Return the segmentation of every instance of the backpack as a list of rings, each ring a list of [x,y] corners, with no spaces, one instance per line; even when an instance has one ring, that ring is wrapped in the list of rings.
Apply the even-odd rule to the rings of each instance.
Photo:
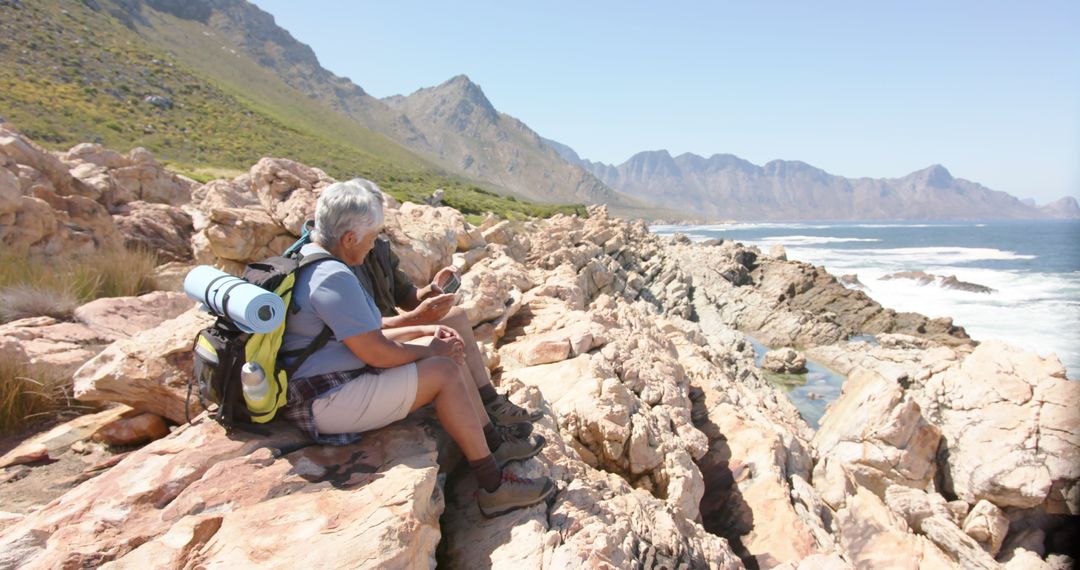
[[[292,351],[280,351],[285,327],[285,319],[270,333],[251,333],[243,331],[225,315],[216,313],[218,317],[215,322],[198,333],[193,346],[194,372],[189,382],[185,408],[186,419],[191,420],[189,406],[192,391],[197,388],[199,400],[204,409],[210,409],[209,403],[218,405],[210,416],[228,429],[244,424],[262,424],[273,420],[278,410],[286,405],[288,380],[308,357],[326,344],[333,334],[328,326],[305,348]],[[299,248],[311,239],[306,229],[304,235],[282,255],[247,264],[242,279],[281,296],[286,306],[286,313],[299,311],[291,303],[296,274],[300,269],[335,257],[327,253],[300,256]],[[270,385],[266,397],[260,402],[245,402],[241,381],[241,370],[246,362],[259,363]],[[296,358],[288,367],[280,367],[278,359],[283,356]]]

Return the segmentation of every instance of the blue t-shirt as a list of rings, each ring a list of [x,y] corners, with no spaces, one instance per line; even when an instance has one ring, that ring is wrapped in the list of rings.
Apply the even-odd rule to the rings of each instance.
[[[313,354],[302,364],[293,377],[301,378],[362,368],[366,364],[340,340],[381,329],[381,315],[373,300],[347,265],[337,260],[326,260],[304,268],[297,274],[290,309],[287,316],[281,351],[299,350],[308,346],[327,325],[334,334],[327,344]],[[327,251],[317,244],[307,244],[300,250],[303,255]]]

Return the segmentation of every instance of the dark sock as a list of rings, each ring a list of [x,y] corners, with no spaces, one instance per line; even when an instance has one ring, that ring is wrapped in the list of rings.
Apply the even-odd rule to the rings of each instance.
[[[483,428],[485,437],[490,451],[494,452],[502,443],[502,437],[497,432],[494,426],[490,421]]]
[[[475,475],[479,486],[488,492],[493,492],[498,489],[501,483],[502,474],[493,455],[489,455],[484,458],[476,461],[469,461],[469,464]]]
[[[484,404],[488,404],[495,400],[499,395],[495,389],[492,384],[489,383],[479,387],[479,393]]]

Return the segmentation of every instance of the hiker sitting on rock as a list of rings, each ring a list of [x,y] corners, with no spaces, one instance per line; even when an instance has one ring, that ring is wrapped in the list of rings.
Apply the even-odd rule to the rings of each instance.
[[[327,327],[334,333],[330,341],[304,361],[289,382],[286,417],[321,443],[344,444],[357,440],[362,432],[377,429],[402,418],[423,405],[433,402],[438,419],[466,456],[479,484],[478,502],[482,513],[491,516],[542,501],[555,490],[550,478],[518,478],[502,468],[509,461],[527,459],[537,454],[545,443],[542,437],[528,435],[532,424],[517,423],[530,429],[497,428],[490,422],[475,385],[467,381],[462,372],[466,359],[463,339],[454,330],[438,324],[384,328],[377,306],[348,265],[360,264],[371,250],[383,222],[381,193],[374,184],[362,178],[334,184],[324,189],[316,205],[316,224],[311,243],[301,248],[301,256],[326,251],[338,258],[303,268],[297,274],[292,304],[300,310],[288,313],[282,347],[283,354],[305,348]]]
[[[453,306],[454,294],[444,294],[439,283],[445,283],[455,271],[451,266],[440,270],[430,284],[418,289],[399,267],[399,259],[393,252],[388,239],[380,234],[361,265],[354,267],[354,271],[382,314],[383,328],[390,328],[417,325],[444,325],[452,329],[463,342],[465,365],[463,369],[466,379],[477,387],[489,417],[498,425],[508,425],[526,421],[536,422],[542,413],[529,411],[512,403],[492,386],[488,370],[475,340],[472,327],[463,309]]]

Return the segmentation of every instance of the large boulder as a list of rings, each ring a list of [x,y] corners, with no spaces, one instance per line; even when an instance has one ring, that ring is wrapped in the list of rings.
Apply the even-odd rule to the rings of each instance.
[[[452,264],[452,255],[457,251],[466,251],[485,245],[484,239],[465,220],[461,213],[450,207],[432,207],[405,202],[398,210],[388,209],[386,213],[385,232],[395,253],[400,258],[400,268],[418,286],[427,285],[439,270]]]
[[[48,254],[90,251],[98,247],[110,247],[119,244],[119,236],[104,205],[99,202],[101,192],[71,175],[66,164],[7,125],[0,123],[0,228],[0,244],[6,248]]]
[[[806,372],[806,357],[791,348],[782,348],[767,352],[762,359],[761,366],[763,369],[778,373],[799,373]]]
[[[98,299],[87,303],[75,309],[74,314],[75,319],[102,335],[116,339],[129,338],[142,331],[153,329],[165,321],[176,318],[193,307],[193,303],[184,293],[176,292],[157,291],[134,297],[115,297]]]
[[[106,331],[96,330],[86,324],[60,321],[52,317],[30,317],[0,325],[0,350],[6,358],[15,359],[47,371],[51,375],[62,377],[69,375],[115,340],[115,336]]]
[[[158,326],[114,343],[78,369],[74,376],[74,396],[81,400],[122,402],[134,408],[162,416],[176,423],[184,423],[188,417],[196,415],[201,409],[197,398],[187,399],[188,383],[193,373],[192,344],[196,334],[212,322],[213,316],[193,308],[178,317],[164,322]]]
[[[95,567],[126,568],[181,568],[195,565],[245,567],[433,567],[443,501],[438,482],[437,447],[421,419],[412,419],[369,434],[359,443],[342,447],[308,446],[300,433],[285,424],[276,424],[268,434],[226,433],[218,424],[205,418],[135,452],[106,473],[80,486],[0,532],[0,567],[39,568]]]
[[[112,219],[123,240],[125,246],[131,249],[143,248],[155,252],[159,263],[175,261],[186,261],[192,259],[191,237],[194,231],[191,216],[178,207],[141,201],[133,201],[123,206]]]
[[[1080,399],[1080,383],[1067,380],[1065,369],[1056,357],[1043,358],[996,341],[986,341],[979,346],[958,365],[928,379],[923,389],[915,393],[929,417],[934,418],[948,444],[943,454],[945,489],[972,504],[984,499],[1000,507],[1043,508],[1049,513],[1080,514],[1080,416],[1075,405]]]
[[[830,463],[840,465],[853,476],[858,484],[882,496],[889,485],[896,484],[924,490],[936,475],[936,460],[941,434],[940,429],[926,420],[918,404],[905,396],[903,387],[896,380],[871,370],[857,369],[850,375],[845,383],[841,397],[828,408],[813,441],[820,459],[814,474],[815,485],[827,500],[833,499],[833,508],[840,508],[835,502],[838,492],[829,486],[837,480],[826,475]]]
[[[10,358],[15,358],[32,366],[44,367],[56,376],[68,376],[115,341],[155,327],[189,309],[193,304],[181,293],[154,292],[138,297],[125,297],[97,299],[74,309],[75,322],[61,321],[52,317],[31,317],[0,325],[0,349]]]
[[[276,224],[292,235],[297,236],[302,232],[304,223],[314,217],[315,204],[320,190],[335,181],[322,171],[288,159],[264,158],[253,166],[250,172],[251,190],[258,199],[263,209]]]
[[[112,170],[108,173],[114,180],[117,190],[118,202],[124,203],[136,200],[177,206],[190,202],[191,192],[197,184],[195,181],[168,171],[158,162],[148,150],[139,147],[131,150],[127,156],[129,165]]]

